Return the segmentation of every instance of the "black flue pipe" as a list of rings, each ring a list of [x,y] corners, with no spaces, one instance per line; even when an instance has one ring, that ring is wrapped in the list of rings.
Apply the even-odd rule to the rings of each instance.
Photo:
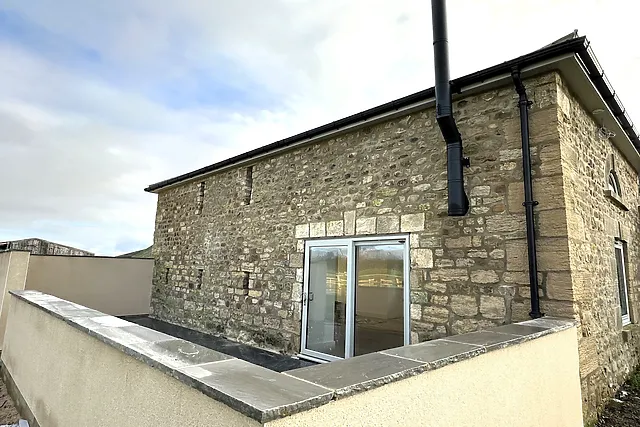
[[[469,165],[469,160],[463,156],[462,139],[453,116],[449,69],[446,11],[446,0],[432,0],[432,18],[435,78],[436,120],[446,143],[447,151],[448,212],[448,216],[463,216],[467,214],[469,207],[469,201],[464,189],[464,180],[463,167]]]
[[[532,104],[528,99],[526,91],[522,81],[520,71],[515,68],[512,72],[512,78],[516,91],[519,96],[518,107],[519,105],[522,148],[524,191],[524,200],[523,205],[525,209],[526,231],[528,255],[531,306],[530,317],[535,319],[544,316],[540,309],[538,274],[535,229],[534,207],[539,203],[533,199],[532,176],[530,149],[529,122],[529,109]]]

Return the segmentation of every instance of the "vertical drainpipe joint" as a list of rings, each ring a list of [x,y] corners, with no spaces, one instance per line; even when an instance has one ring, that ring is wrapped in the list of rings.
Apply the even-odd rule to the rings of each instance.
[[[533,199],[532,172],[530,152],[529,117],[529,109],[533,103],[528,99],[525,87],[522,81],[519,69],[513,69],[511,74],[515,89],[519,97],[518,105],[520,114],[521,137],[522,143],[523,173],[524,199],[523,205],[525,209],[526,231],[529,273],[531,306],[530,317],[535,319],[544,316],[540,308],[537,258],[534,209],[538,202]]]
[[[446,144],[447,160],[448,216],[465,216],[469,209],[469,201],[464,188],[464,177],[463,168],[469,166],[469,160],[463,154],[462,139],[454,118],[453,112],[449,71],[447,25],[446,10],[446,0],[431,0],[432,10],[433,43],[434,55],[435,87],[436,109],[436,119]]]
[[[526,105],[527,109],[528,109],[532,106],[533,102],[528,99],[527,95],[526,90],[522,81],[521,76],[520,69],[514,68],[511,74],[514,84],[516,92],[519,96],[519,100],[518,104],[519,106]]]

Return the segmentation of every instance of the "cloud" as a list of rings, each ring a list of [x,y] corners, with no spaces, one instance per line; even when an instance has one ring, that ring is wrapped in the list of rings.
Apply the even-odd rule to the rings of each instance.
[[[246,0],[227,1],[117,0],[106,3],[75,0],[58,0],[54,8],[46,1],[7,0],[0,14],[0,94],[0,149],[3,196],[0,200],[0,238],[39,237],[85,248],[101,254],[112,254],[147,246],[152,241],[156,198],[142,191],[143,187],[433,85],[430,3],[411,0],[384,1]],[[449,11],[452,76],[459,76],[534,50],[579,27],[593,41],[600,60],[631,114],[640,114],[639,97],[635,96],[635,76],[640,66],[640,55],[623,49],[619,41],[634,38],[635,3],[588,0],[520,2],[489,0],[482,2],[449,1]]]

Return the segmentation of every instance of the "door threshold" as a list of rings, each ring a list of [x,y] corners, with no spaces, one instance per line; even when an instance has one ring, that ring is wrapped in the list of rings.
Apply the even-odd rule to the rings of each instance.
[[[297,356],[299,359],[306,360],[318,363],[329,363],[330,361],[325,360],[315,357],[300,353]]]

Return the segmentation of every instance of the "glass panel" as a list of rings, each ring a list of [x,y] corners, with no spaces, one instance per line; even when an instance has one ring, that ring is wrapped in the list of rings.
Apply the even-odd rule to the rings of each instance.
[[[615,250],[617,268],[618,286],[622,316],[628,316],[628,304],[627,297],[626,280],[623,263],[624,263],[624,259],[621,247],[616,247]]]
[[[404,346],[404,314],[403,293],[404,271],[404,244],[380,244],[361,246],[356,247],[356,280],[354,350],[354,355],[360,355],[386,349]]]
[[[339,357],[345,357],[347,273],[347,247],[312,247],[309,251],[310,263],[307,302],[307,335],[306,348],[315,351]]]
[[[609,179],[608,184],[609,182],[609,188],[613,193],[618,194],[618,190],[617,183],[615,177],[611,172],[609,175]]]

